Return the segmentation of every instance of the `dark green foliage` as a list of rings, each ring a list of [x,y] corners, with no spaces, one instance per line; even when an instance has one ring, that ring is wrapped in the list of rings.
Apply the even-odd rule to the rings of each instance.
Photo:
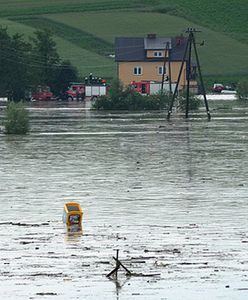
[[[39,84],[44,85],[51,86],[55,80],[58,74],[58,67],[60,62],[60,58],[56,48],[56,44],[52,38],[52,32],[47,29],[43,29],[45,30],[40,30],[35,32],[35,37],[31,39],[34,45],[33,50],[33,56],[35,56],[34,60],[37,68],[36,72],[39,79]]]
[[[51,32],[47,30],[37,31],[35,33],[35,37],[31,39],[33,41],[33,45],[24,41],[22,35],[16,34],[12,36],[7,33],[7,28],[0,27],[0,68],[1,72],[0,89],[0,97],[9,97],[9,100],[19,101],[25,99],[28,90],[35,90],[37,86],[49,86],[54,93],[58,94],[64,91],[70,81],[78,81],[78,73],[76,68],[68,60],[61,63],[61,60],[57,52],[56,44],[52,38]]]
[[[8,134],[26,134],[29,130],[29,115],[22,102],[16,103],[12,101],[8,104],[8,105],[6,113],[6,119],[4,123],[5,128],[5,132]]]
[[[9,97],[9,99],[17,101],[18,100],[23,99],[27,85],[28,85],[31,77],[28,64],[29,60],[29,55],[31,47],[29,44],[23,41],[22,35],[18,34],[11,36],[7,33],[7,28],[0,27],[0,68],[1,72],[0,89],[0,96]]]
[[[54,81],[51,85],[51,87],[53,91],[56,95],[63,95],[63,93],[67,90],[67,86],[68,88],[70,82],[77,82],[79,79],[79,77],[77,69],[73,66],[72,66],[71,62],[67,60],[68,61],[63,61],[60,67],[57,71],[56,73],[57,75]]]
[[[93,107],[98,110],[128,110],[132,111],[145,110],[159,110],[166,109],[168,105],[169,101],[169,96],[165,94],[150,95],[144,96],[138,93],[130,87],[124,88],[122,84],[117,80],[113,80],[109,95],[100,97],[94,102]]]
[[[37,65],[36,69],[33,69],[33,73],[37,75],[37,81],[36,85],[40,85],[49,86],[55,95],[61,95],[65,91],[68,86],[69,82],[76,81],[78,80],[78,72],[75,66],[72,66],[69,60],[61,62],[61,60],[57,51],[55,42],[51,31],[47,29],[43,29],[43,30],[35,32],[35,38],[30,39],[34,42],[33,52],[36,57],[36,61]]]
[[[237,89],[237,93],[239,100],[246,101],[248,102],[248,79],[244,80],[243,80],[238,83]]]

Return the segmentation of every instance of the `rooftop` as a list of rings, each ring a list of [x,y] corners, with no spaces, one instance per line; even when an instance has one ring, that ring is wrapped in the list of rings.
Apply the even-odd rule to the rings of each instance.
[[[158,37],[154,34],[146,36],[146,38],[142,37],[117,37],[115,40],[115,59],[117,62],[148,61],[160,61],[164,59],[163,57],[146,58],[146,50],[165,50],[167,45],[169,46],[169,59],[172,61],[182,61],[187,39],[183,36],[177,37]]]

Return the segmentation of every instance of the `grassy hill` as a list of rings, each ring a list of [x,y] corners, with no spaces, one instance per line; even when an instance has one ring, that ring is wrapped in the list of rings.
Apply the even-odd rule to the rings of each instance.
[[[161,36],[169,36],[181,34],[190,26],[202,30],[197,35],[198,41],[205,40],[205,47],[199,47],[199,52],[203,73],[207,76],[221,78],[222,76],[236,78],[248,75],[248,17],[247,13],[248,7],[248,0],[220,0],[215,2],[202,0],[125,0],[61,0],[51,1],[45,0],[41,1],[31,0],[10,0],[0,3],[0,24],[8,26],[11,32],[20,32],[30,36],[38,28],[49,28],[53,31],[60,55],[71,60],[73,64],[77,66],[82,75],[86,75],[90,72],[103,77],[116,77],[116,65],[110,54],[114,53],[113,45],[115,36],[144,36],[148,33],[154,32]]]

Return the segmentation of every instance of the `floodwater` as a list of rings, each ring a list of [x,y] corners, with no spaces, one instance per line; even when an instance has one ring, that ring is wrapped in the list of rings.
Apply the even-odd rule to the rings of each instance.
[[[31,299],[138,300],[207,300],[211,299],[233,300],[248,299],[248,232],[247,228],[248,212],[248,109],[216,110],[212,112],[212,121],[208,122],[204,110],[186,122],[183,115],[172,114],[169,122],[165,120],[166,113],[128,113],[92,112],[82,103],[34,103],[29,107],[31,119],[31,133],[25,136],[6,136],[0,133],[0,197],[1,209],[0,232],[0,299],[16,300]],[[62,222],[63,203],[77,200],[84,209],[83,232],[69,233]],[[129,278],[120,267],[117,281],[105,277],[115,266],[116,248],[121,262],[134,274]],[[1,109],[1,121],[5,112]]]

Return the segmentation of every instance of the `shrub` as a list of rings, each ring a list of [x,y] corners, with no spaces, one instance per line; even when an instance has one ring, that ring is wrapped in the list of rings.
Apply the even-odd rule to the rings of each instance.
[[[171,97],[170,97],[169,93],[160,93],[156,94],[147,96],[147,109],[149,109],[149,107],[153,107],[150,109],[157,110],[161,110],[168,109],[168,108],[170,101]]]
[[[248,80],[243,80],[239,82],[237,88],[237,93],[239,100],[248,100]]]
[[[194,94],[190,94],[189,97],[189,110],[197,110],[199,108],[200,104],[200,99],[197,98]],[[182,111],[186,110],[186,93],[184,93],[180,95],[176,98],[177,104],[177,106],[176,104],[178,110]]]
[[[29,117],[28,112],[25,108],[22,102],[16,103],[11,101],[8,105],[7,110],[5,123],[4,121],[5,131],[8,134],[26,134],[29,130]]]
[[[138,93],[131,87],[124,88],[120,81],[114,80],[112,84],[109,95],[100,97],[94,102],[93,107],[98,110],[129,110],[133,111],[142,110],[159,110],[166,109],[168,105],[169,101],[169,95],[165,94],[149,95],[145,96]]]

